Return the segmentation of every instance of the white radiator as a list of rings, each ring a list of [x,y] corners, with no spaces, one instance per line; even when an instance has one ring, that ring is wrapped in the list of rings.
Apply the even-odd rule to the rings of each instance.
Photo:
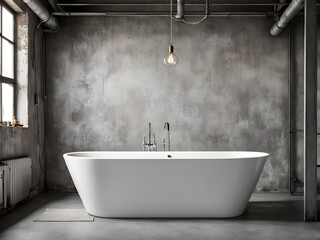
[[[7,188],[6,186],[7,193],[6,193],[8,200],[8,205],[14,205],[27,198],[28,198],[30,194],[30,190],[32,186],[32,163],[31,158],[25,158],[11,159],[0,162],[7,165],[8,169],[6,176],[6,182]]]

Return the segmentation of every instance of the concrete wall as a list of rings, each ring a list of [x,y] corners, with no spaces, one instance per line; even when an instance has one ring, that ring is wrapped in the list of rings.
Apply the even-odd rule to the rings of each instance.
[[[294,19],[291,24],[292,40],[292,78],[291,83],[292,87],[291,96],[291,119],[293,129],[303,130],[304,126],[304,19],[302,15]],[[303,131],[300,131],[291,135],[292,141],[291,174],[292,180],[291,178],[292,190],[294,192],[303,192],[304,172],[304,160],[303,156],[304,146],[304,139]],[[320,25],[318,31],[318,80],[320,75],[320,44]],[[320,131],[320,98],[318,97],[318,134]],[[318,189],[320,189],[320,168],[318,168]],[[318,156],[320,153],[320,136],[318,136]],[[320,87],[318,83],[318,96],[320,95]],[[320,164],[320,158],[318,158],[318,164]]]
[[[40,99],[38,107],[34,105],[34,92],[40,93],[42,88],[41,79],[43,79],[40,69],[40,55],[36,54],[37,75],[35,69],[32,65],[33,54],[34,30],[39,22],[31,11],[27,10],[26,14],[18,14],[17,17],[18,30],[17,49],[17,83],[15,88],[16,94],[16,109],[17,119],[27,127],[23,128],[0,127],[0,160],[28,156],[32,158],[32,177],[33,187],[31,195],[35,195],[44,190],[44,114],[43,101]],[[39,31],[37,45],[36,43],[37,52],[39,52],[41,46],[40,42],[42,33]]]
[[[270,152],[270,156],[257,187],[257,191],[287,191],[288,185],[288,31],[275,38],[270,36],[269,28],[273,23],[273,18],[253,18],[245,17],[211,18],[196,27],[174,22],[174,38],[175,52],[179,59],[179,65],[173,69],[166,68],[163,63],[163,57],[167,54],[169,39],[169,18],[153,17],[145,18],[117,18],[93,17],[63,18],[59,19],[61,31],[55,34],[47,35],[46,51],[48,104],[47,138],[46,151],[46,183],[50,189],[65,190],[72,190],[74,187],[62,156],[65,152],[88,150],[141,150],[142,135],[147,135],[147,124],[151,120],[160,150],[163,134],[163,123],[168,120],[171,125],[172,150],[249,150]]]

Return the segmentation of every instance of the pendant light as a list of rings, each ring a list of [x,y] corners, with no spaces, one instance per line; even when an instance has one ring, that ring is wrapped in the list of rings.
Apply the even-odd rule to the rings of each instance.
[[[165,66],[169,67],[173,67],[177,65],[178,61],[178,59],[176,55],[174,53],[173,39],[172,22],[172,0],[170,2],[170,42],[169,51],[168,55],[165,56],[164,61]]]

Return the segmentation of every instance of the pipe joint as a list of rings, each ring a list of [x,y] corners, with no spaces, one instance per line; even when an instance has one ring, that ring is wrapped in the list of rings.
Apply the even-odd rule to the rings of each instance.
[[[37,0],[24,0],[24,1],[27,5],[35,14],[43,24],[44,25],[49,28],[52,32],[55,32],[59,30],[59,25],[57,19],[51,14],[50,13],[47,8],[43,5],[41,1]]]
[[[175,19],[182,20],[184,16],[184,4],[183,0],[177,0],[177,14],[175,15]]]
[[[294,17],[297,15],[304,6],[305,0],[293,0],[285,10],[282,15],[276,23],[272,26],[270,30],[270,34],[273,36],[276,36],[280,34]]]

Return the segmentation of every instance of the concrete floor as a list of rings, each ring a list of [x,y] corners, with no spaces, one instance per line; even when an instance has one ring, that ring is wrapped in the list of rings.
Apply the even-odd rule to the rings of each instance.
[[[78,195],[74,193],[45,193],[21,205],[6,215],[0,217],[0,240],[45,240],[88,239],[93,240],[97,239],[124,240],[138,239],[142,240],[146,239],[151,240],[186,240],[190,239],[195,240],[207,239],[222,240],[238,240],[243,239],[248,240],[252,239],[256,240],[271,239],[283,240],[288,239],[292,240],[305,239],[311,240],[320,239],[320,222],[316,223],[307,223],[303,222],[303,202],[301,197],[280,193],[256,193],[252,197],[245,213],[240,217],[229,219],[133,219],[126,220],[118,219],[109,219],[95,218],[95,222],[87,222],[83,223],[77,222],[62,223],[56,222],[32,222],[33,219],[40,214],[47,208],[82,208],[83,206]]]

